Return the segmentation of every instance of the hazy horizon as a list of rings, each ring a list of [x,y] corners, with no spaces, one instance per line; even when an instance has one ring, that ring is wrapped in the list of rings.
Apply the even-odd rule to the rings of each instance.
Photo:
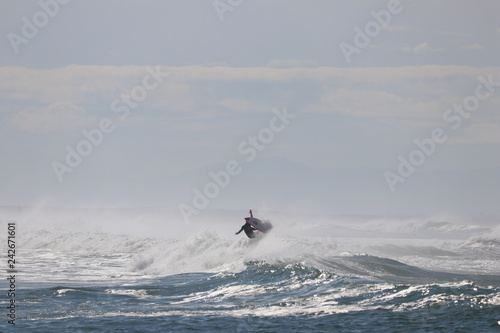
[[[213,210],[261,209],[271,211],[337,215],[343,214],[479,216],[500,216],[497,200],[500,188],[500,87],[498,2],[494,1],[323,1],[236,1],[223,7],[216,1],[85,1],[44,0],[24,2],[1,1],[0,26],[2,52],[0,56],[1,206],[110,207],[162,207],[187,220]]]

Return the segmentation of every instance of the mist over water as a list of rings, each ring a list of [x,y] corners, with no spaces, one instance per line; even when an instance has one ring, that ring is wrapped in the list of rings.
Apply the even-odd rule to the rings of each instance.
[[[498,243],[500,226],[490,219],[457,218],[448,221],[442,217],[394,217],[372,216],[327,216],[292,214],[268,211],[254,212],[260,218],[272,221],[274,227],[271,233],[255,241],[248,239],[242,234],[234,235],[244,223],[245,211],[210,211],[189,223],[184,222],[178,213],[159,208],[43,208],[3,207],[1,211],[4,222],[17,221],[19,247],[30,249],[49,249],[65,251],[132,252],[145,256],[144,251],[155,251],[169,253],[178,252],[179,258],[183,255],[190,261],[212,256],[216,257],[217,248],[232,248],[220,262],[224,263],[231,259],[246,259],[254,256],[272,258],[298,258],[302,256],[330,256],[352,253],[374,254],[394,258],[417,256],[437,256],[454,257],[458,249],[472,251],[489,250]],[[133,247],[141,242],[140,251]],[[176,266],[173,258],[169,266]]]

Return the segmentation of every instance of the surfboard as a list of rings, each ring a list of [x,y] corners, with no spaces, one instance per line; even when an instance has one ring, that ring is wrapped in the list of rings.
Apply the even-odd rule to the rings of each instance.
[[[272,229],[272,225],[271,223],[267,221],[263,221],[259,219],[251,217],[247,218],[245,218],[247,224],[248,223],[249,224],[259,231],[265,233],[271,230]]]

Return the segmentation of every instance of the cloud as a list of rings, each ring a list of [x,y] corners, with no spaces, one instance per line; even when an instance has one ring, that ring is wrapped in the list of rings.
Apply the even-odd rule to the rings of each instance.
[[[141,74],[144,75],[144,68],[133,66],[87,66],[74,65],[65,67],[52,69],[35,69],[20,67],[0,67],[0,98],[25,101],[30,101],[34,104],[46,105],[57,102],[70,102],[76,104],[86,101],[96,94],[104,95],[108,98],[116,98],[118,90],[132,87],[140,82]]]
[[[462,47],[462,49],[473,50],[481,50],[485,48],[482,44],[477,43],[473,43],[473,44],[466,45]]]
[[[388,117],[440,117],[443,108],[439,101],[431,101],[427,102],[421,101],[416,101],[410,98],[406,98],[387,91],[377,90],[350,90],[344,88],[327,91],[321,98],[321,102],[313,106],[307,111],[311,112],[338,113],[355,117],[377,117],[381,118]]]
[[[466,129],[465,127],[465,137],[458,141],[472,143],[500,143],[500,125],[491,123],[470,124]]]
[[[268,60],[267,67],[285,68],[302,67],[310,67],[317,66],[317,63],[313,61],[296,59],[273,59],[269,61]]]
[[[162,70],[171,73],[153,93],[161,95],[168,91],[174,90],[173,95],[182,95],[186,98],[190,98],[189,90],[193,83],[199,82],[205,84],[213,82],[222,82],[263,81],[284,83],[300,80],[309,80],[317,82],[336,80],[340,82],[359,83],[395,83],[399,85],[401,81],[434,79],[447,79],[450,75],[461,76],[470,76],[473,80],[478,74],[485,73],[499,72],[499,67],[485,67],[479,68],[467,66],[416,66],[394,67],[352,68],[322,67],[305,67],[283,68],[257,67],[231,67],[225,66],[211,67],[195,65],[191,66],[168,67],[159,66]],[[66,67],[44,70],[33,69],[18,67],[0,67],[0,98],[7,100],[36,102],[42,104],[49,104],[58,101],[66,101],[76,104],[87,101],[96,94],[103,95],[111,101],[119,97],[121,92],[127,92],[140,83],[146,73],[144,66],[94,66],[76,65]],[[158,96],[159,100],[165,101],[164,97]]]
[[[220,105],[235,111],[246,112],[266,112],[271,110],[273,108],[269,104],[258,102],[248,100],[238,99],[224,99],[220,104]]]
[[[467,34],[455,32],[444,31],[440,31],[439,34],[443,35],[459,37],[469,37],[473,36],[471,34]]]
[[[35,108],[33,107],[29,108],[15,114],[10,117],[10,124],[14,127],[26,132],[42,134],[48,133],[60,130],[67,130],[82,127],[89,123],[90,119],[86,115],[85,109],[76,105],[69,103],[54,103],[44,107]]]
[[[194,111],[196,104],[196,99],[191,90],[191,86],[185,82],[176,82],[175,79],[171,80],[167,77],[157,88],[149,92],[148,97],[139,105],[146,107],[159,108],[167,111],[172,110],[186,112]],[[127,89],[127,94],[130,94],[129,89]]]
[[[132,114],[144,116],[155,116],[169,122],[172,116],[179,117],[178,112],[187,113],[181,116],[195,117],[209,111],[214,112],[213,106],[223,107],[242,112],[268,111],[277,105],[293,103],[310,112],[338,112],[356,116],[433,117],[438,109],[442,112],[455,102],[463,100],[464,96],[457,96],[457,92],[468,91],[479,75],[500,77],[500,67],[436,66],[377,67],[371,68],[300,67],[291,68],[207,66],[160,67],[161,71],[170,73],[157,88],[149,91],[148,96]],[[10,121],[17,128],[31,131],[46,132],[70,127],[88,117],[79,113],[79,109],[93,110],[92,117],[115,117],[110,105],[123,94],[130,94],[134,87],[141,84],[146,73],[145,66],[93,66],[77,65],[47,70],[42,70],[14,67],[0,67],[0,91],[0,97],[5,102],[0,108],[0,112],[11,113],[18,112]],[[55,116],[64,108],[69,112]],[[59,124],[54,120],[59,117],[64,123]],[[267,87],[274,86],[272,93]],[[39,119],[40,124],[36,125],[35,119]]]
[[[440,52],[444,50],[444,49],[433,48],[426,42],[424,42],[414,47],[405,47],[403,50],[406,52],[417,54],[431,52]]]

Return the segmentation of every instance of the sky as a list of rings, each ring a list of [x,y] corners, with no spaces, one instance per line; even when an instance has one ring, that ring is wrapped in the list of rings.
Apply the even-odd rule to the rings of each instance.
[[[121,207],[166,207],[188,221],[212,209],[260,209],[335,214],[417,214],[499,216],[500,168],[500,43],[499,2],[494,0],[351,1],[309,0],[150,0],[70,1],[66,0],[0,1],[0,28],[0,201],[2,206]]]

